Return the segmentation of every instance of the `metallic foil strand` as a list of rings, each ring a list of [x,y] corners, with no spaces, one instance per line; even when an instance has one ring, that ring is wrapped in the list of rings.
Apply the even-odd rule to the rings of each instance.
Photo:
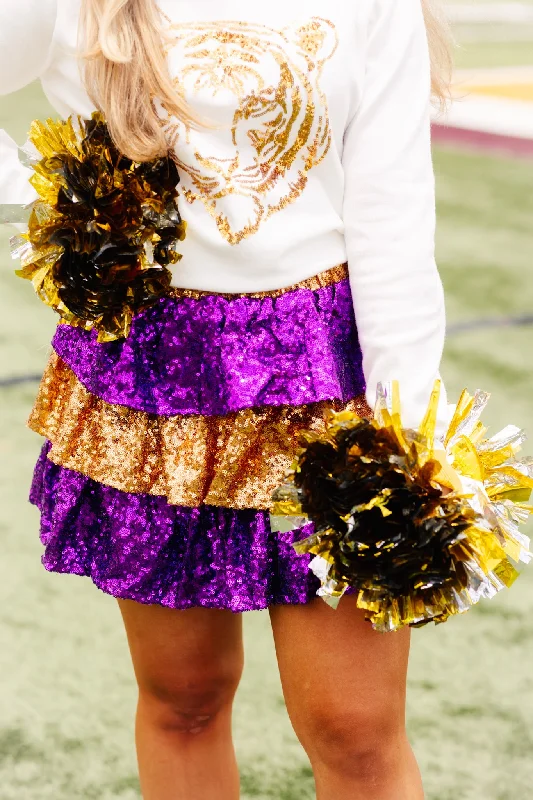
[[[297,552],[315,555],[309,567],[322,582],[318,594],[334,605],[349,588],[375,628],[382,632],[443,621],[511,585],[518,577],[517,562],[530,563],[529,539],[517,529],[533,509],[526,504],[533,488],[533,464],[531,459],[516,459],[524,433],[511,425],[488,441],[480,417],[490,396],[479,390],[472,398],[465,389],[460,397],[443,444],[435,439],[440,383],[436,381],[426,415],[417,431],[402,428],[397,384],[391,388],[378,387],[375,415],[371,422],[346,411],[332,416],[323,435],[308,430],[302,437],[304,443],[286,479],[273,494],[272,522],[278,531],[313,522],[314,534],[294,545]]]
[[[29,138],[38,152],[30,181],[39,196],[31,208],[27,231],[18,239],[26,239],[27,248],[15,239],[12,252],[14,258],[21,257],[21,267],[16,274],[31,281],[39,298],[58,313],[63,322],[88,330],[96,329],[101,342],[127,337],[134,315],[150,307],[167,291],[172,277],[169,265],[176,264],[181,258],[175,247],[185,236],[186,225],[180,217],[177,205],[179,175],[172,159],[162,157],[149,162],[137,163],[117,152],[102,114],[95,111],[90,120],[33,121]]]

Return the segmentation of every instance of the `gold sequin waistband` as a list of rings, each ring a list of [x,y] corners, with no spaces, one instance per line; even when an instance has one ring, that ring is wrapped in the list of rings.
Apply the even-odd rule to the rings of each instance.
[[[276,298],[293,291],[301,289],[306,289],[315,291],[321,288],[333,285],[340,282],[348,277],[348,265],[344,263],[328,269],[316,275],[297,283],[283,288],[267,291],[244,293],[225,293],[202,290],[187,289],[176,287],[172,287],[169,291],[169,296],[177,299],[184,298],[199,299],[205,296],[219,296],[229,300],[241,297],[247,297],[256,299],[271,298]]]

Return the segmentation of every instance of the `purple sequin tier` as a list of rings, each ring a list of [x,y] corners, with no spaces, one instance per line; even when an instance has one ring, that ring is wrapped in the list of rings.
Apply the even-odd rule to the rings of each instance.
[[[364,392],[362,364],[348,279],[314,290],[300,287],[276,297],[225,297],[217,295],[163,299],[135,319],[127,340],[98,344],[95,333],[59,324],[53,343],[55,350],[88,390],[105,401],[158,415],[223,415],[249,407],[289,405],[296,406],[335,399],[345,403]],[[280,604],[306,603],[314,597],[319,583],[308,569],[309,556],[296,554],[291,542],[312,532],[310,526],[294,534],[272,533],[267,512],[250,509],[240,510],[204,505],[192,508],[169,504],[163,496],[125,493],[48,460],[49,443],[45,445],[36,466],[30,499],[41,511],[41,537],[45,550],[42,564],[51,571],[90,576],[98,587],[112,596],[181,609],[198,606],[244,611]]]
[[[346,402],[364,391],[361,353],[358,342],[349,283],[345,280],[316,290],[298,289],[274,298],[238,297],[232,300],[219,295],[208,295],[197,298],[163,298],[153,307],[137,316],[127,340],[101,344],[96,341],[96,334],[66,325],[58,325],[52,346],[89,391],[108,402],[160,415],[190,414],[221,415],[251,407],[286,405],[297,406],[324,400],[337,399]]]
[[[270,531],[268,512],[219,508],[206,505],[196,508],[169,505],[164,498],[146,494],[129,494],[100,484],[76,472],[57,466],[48,460],[46,443],[36,466],[30,499],[41,511],[41,540],[46,549],[42,562],[48,571],[89,576],[97,587],[114,597],[182,609],[199,606],[241,612],[262,609],[275,604],[304,604],[315,596],[319,583],[308,569],[309,555],[296,555],[291,542],[310,533],[310,526],[296,533],[275,534]]]

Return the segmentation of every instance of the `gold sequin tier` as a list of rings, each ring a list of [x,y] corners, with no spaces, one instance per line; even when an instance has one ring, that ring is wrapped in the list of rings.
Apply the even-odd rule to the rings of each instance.
[[[310,429],[319,432],[325,429],[325,415],[328,407],[338,411],[346,408],[366,415],[369,411],[363,396],[345,405],[339,402],[323,402],[297,407],[282,406],[247,409],[224,416],[181,415],[159,416],[108,403],[88,392],[67,365],[54,353],[49,360],[28,424],[34,430],[51,441],[52,447],[48,456],[54,463],[79,472],[103,484],[131,493],[144,493],[165,496],[170,504],[194,507],[204,504],[237,508],[268,509],[272,492],[278,486],[297,453],[299,432]]]

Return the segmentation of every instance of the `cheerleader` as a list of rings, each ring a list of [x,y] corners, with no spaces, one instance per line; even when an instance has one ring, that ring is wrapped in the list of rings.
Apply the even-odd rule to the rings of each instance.
[[[88,118],[99,109],[118,151],[138,163],[168,157],[179,172],[179,209],[188,229],[167,292],[134,316],[127,336],[110,338],[79,326],[60,323],[29,423],[45,440],[31,486],[31,501],[40,510],[45,569],[86,576],[120,603],[140,695],[135,726],[142,796],[147,800],[238,800],[239,779],[231,733],[232,705],[243,667],[242,612],[269,608],[287,712],[313,768],[318,800],[416,800],[423,797],[421,778],[404,729],[409,633],[376,634],[347,595],[335,612],[315,596],[319,582],[291,545],[311,530],[275,534],[268,525],[271,496],[294,457],[302,429],[323,430],[326,409],[354,409],[370,416],[378,382],[400,381],[405,425],[419,425],[439,370],[445,329],[442,286],[434,262],[435,207],[429,121],[431,96],[445,95],[446,51],[442,29],[426,0],[300,0],[259,4],[236,0],[3,0],[0,10],[0,91],[9,94],[37,78],[59,116]],[[36,197],[13,141],[1,134],[0,202],[13,212]],[[439,419],[444,420],[446,403],[443,392]]]

